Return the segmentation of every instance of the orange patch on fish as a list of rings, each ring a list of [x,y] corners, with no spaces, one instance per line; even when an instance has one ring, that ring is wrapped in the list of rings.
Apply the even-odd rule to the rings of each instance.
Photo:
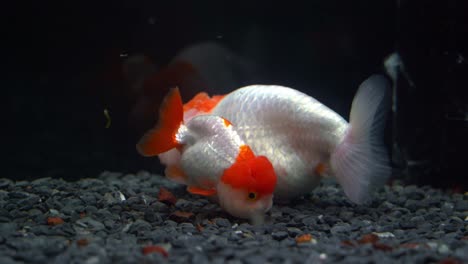
[[[188,102],[184,104],[183,108],[184,112],[189,111],[187,110],[195,109],[198,111],[207,113],[211,112],[211,110],[226,96],[224,95],[215,95],[211,97],[206,93],[205,92],[201,92],[196,95]]]
[[[243,161],[254,158],[255,156],[253,152],[249,146],[247,145],[241,145],[239,149],[239,153],[236,159],[236,162]]]
[[[226,127],[232,126],[232,123],[228,120],[224,118],[222,118],[224,123]]]
[[[165,175],[172,180],[179,183],[183,183],[187,182],[187,177],[183,170],[178,166],[176,165],[169,165],[165,170]]]
[[[224,183],[228,184],[234,188],[241,189],[252,190],[257,192],[261,195],[273,193],[277,179],[271,162],[264,156],[260,156],[242,159],[238,159],[232,166],[225,170],[221,179]],[[245,155],[253,155],[249,147]]]

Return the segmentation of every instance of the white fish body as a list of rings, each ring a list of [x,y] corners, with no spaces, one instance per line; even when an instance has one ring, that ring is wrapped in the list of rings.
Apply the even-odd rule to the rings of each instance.
[[[232,166],[235,162],[240,150],[241,146],[245,145],[231,125],[226,124],[224,119],[220,117],[211,115],[199,115],[187,121],[187,125],[182,125],[176,135],[178,143],[185,146],[180,158],[177,162],[180,167],[185,173],[188,182],[186,184],[192,186],[202,186],[205,188],[210,188],[215,187],[216,183],[220,180],[224,170]]]
[[[385,113],[387,109],[388,84],[382,76],[372,76],[361,85],[353,102],[349,123],[342,117],[315,99],[299,91],[282,86],[252,85],[238,89],[227,95],[216,105],[211,114],[221,116],[233,123],[239,136],[249,145],[256,154],[266,156],[272,163],[277,176],[277,184],[274,198],[285,199],[293,198],[311,191],[324,175],[335,176],[349,198],[356,203],[363,203],[369,196],[369,191],[383,183],[389,175],[388,159],[383,142],[383,128],[385,124]]]

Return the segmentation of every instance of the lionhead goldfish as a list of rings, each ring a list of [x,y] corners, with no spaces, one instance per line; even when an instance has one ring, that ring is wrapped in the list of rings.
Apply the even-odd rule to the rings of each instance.
[[[210,97],[202,92],[183,106],[178,89],[171,90],[161,108],[159,124],[153,129],[146,133],[137,145],[138,151],[145,156],[159,155],[161,163],[166,165],[166,175],[173,180],[188,185],[188,192],[204,195],[217,195],[221,206],[230,214],[243,218],[253,218],[269,210],[272,205],[273,194],[280,199],[290,199],[310,192],[324,176],[334,176],[343,188],[345,193],[353,202],[362,203],[369,197],[370,190],[383,184],[389,175],[388,157],[383,142],[383,131],[386,113],[389,107],[389,85],[383,76],[374,75],[362,83],[352,103],[349,123],[339,115],[313,98],[292,88],[270,85],[253,85],[240,88],[226,95]]]

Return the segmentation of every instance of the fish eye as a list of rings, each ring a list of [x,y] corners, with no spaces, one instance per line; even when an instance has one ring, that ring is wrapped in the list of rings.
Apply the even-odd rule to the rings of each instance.
[[[257,193],[255,192],[249,192],[248,195],[248,200],[253,201],[257,199]]]

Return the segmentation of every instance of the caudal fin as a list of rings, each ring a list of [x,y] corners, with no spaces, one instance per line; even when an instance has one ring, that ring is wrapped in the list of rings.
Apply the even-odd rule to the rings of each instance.
[[[381,75],[373,75],[363,82],[360,86],[352,104],[350,116],[350,125],[342,141],[331,155],[331,163],[332,169],[338,181],[343,188],[349,199],[356,203],[364,203],[370,196],[370,192],[374,189],[382,186],[390,175],[391,171],[388,155],[383,142],[383,135],[387,113],[390,107],[390,86],[387,80]]]
[[[160,108],[158,124],[152,129],[147,132],[140,140],[137,145],[137,149],[140,154],[144,156],[154,156],[167,151],[178,146],[179,145],[176,139],[176,134],[183,121],[183,106],[181,96],[178,88],[173,88],[166,96]]]

